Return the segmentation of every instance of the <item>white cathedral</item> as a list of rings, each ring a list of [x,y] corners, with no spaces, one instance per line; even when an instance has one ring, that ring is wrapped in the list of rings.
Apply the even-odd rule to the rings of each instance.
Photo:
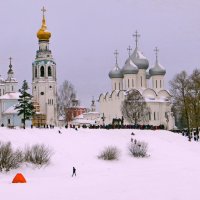
[[[121,107],[122,101],[126,98],[127,92],[130,92],[131,90],[135,90],[139,91],[144,98],[147,103],[147,106],[151,109],[147,117],[149,121],[147,124],[153,125],[155,126],[164,125],[166,129],[173,129],[175,126],[175,122],[173,114],[171,111],[172,104],[171,101],[171,95],[168,90],[165,89],[165,77],[166,71],[163,67],[158,60],[158,50],[159,49],[155,48],[156,56],[155,64],[149,69],[149,62],[147,58],[142,54],[138,47],[138,37],[140,36],[137,32],[133,35],[136,37],[136,46],[132,54],[131,53],[132,48],[128,47],[129,55],[122,69],[118,66],[117,57],[118,53],[119,52],[115,51],[116,61],[114,68],[109,72],[109,76],[111,80],[112,91],[104,94],[100,94],[99,99],[99,109],[105,124],[112,124],[113,119],[117,119],[122,118]],[[125,120],[125,124],[129,123]]]

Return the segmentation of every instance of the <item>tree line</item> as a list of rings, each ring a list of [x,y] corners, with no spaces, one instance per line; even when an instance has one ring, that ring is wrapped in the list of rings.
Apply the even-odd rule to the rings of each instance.
[[[200,69],[196,69],[190,74],[189,75],[186,71],[182,71],[174,76],[174,78],[169,82],[170,86],[170,91],[172,95],[173,109],[174,115],[175,113],[176,123],[179,128],[187,128],[188,130],[189,135],[192,128],[196,128],[196,133],[199,133],[200,121]]]

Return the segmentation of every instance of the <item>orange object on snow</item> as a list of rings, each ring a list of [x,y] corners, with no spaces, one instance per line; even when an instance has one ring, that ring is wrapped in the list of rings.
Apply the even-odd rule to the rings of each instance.
[[[26,183],[26,179],[24,177],[21,173],[18,173],[14,178],[12,182],[13,183]]]

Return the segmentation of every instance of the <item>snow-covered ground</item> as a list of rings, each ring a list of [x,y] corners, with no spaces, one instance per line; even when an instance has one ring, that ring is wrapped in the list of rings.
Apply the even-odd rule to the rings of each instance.
[[[28,129],[24,130],[20,129],[12,130],[5,128],[0,128],[0,141],[11,141],[13,146],[22,148],[27,144],[45,144],[52,148],[54,152],[51,163],[48,167],[39,169],[24,166],[20,169],[14,170],[6,174],[0,174],[0,199],[9,200],[88,200],[200,200],[199,190],[200,184],[200,144],[197,142],[188,142],[186,138],[177,134],[165,131],[155,131],[133,130],[136,136],[131,136],[132,130],[96,130],[80,129],[77,131],[73,129],[61,129],[62,134],[58,134],[58,129]],[[149,144],[149,151],[150,157],[146,158],[134,158],[130,156],[127,147],[132,138],[145,141]],[[120,149],[121,153],[118,161],[106,161],[97,159],[97,155],[108,145],[116,146]],[[27,184],[12,184],[12,179],[18,172],[23,174],[27,180]],[[77,170],[77,177],[71,177],[73,165]]]

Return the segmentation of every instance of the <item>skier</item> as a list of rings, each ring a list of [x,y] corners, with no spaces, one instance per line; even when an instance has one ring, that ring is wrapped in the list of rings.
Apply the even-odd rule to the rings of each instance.
[[[75,174],[76,177],[76,169],[77,168],[73,167],[73,171],[72,178]]]

